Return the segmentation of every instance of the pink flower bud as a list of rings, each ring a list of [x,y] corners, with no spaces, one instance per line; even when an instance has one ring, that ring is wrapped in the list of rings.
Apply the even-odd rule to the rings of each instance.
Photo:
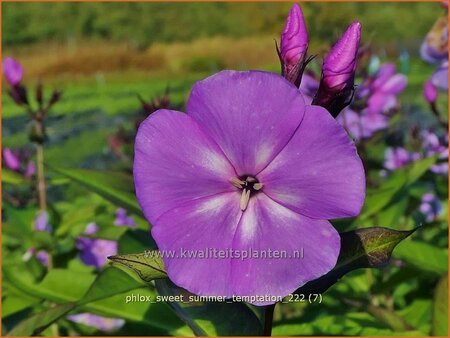
[[[432,80],[427,80],[424,84],[423,92],[424,98],[425,98],[427,102],[432,103],[436,102],[438,94],[438,92],[436,88],[431,81]]]
[[[20,63],[14,59],[10,57],[8,57],[3,60],[3,72],[5,76],[6,79],[11,86],[16,86],[21,82],[23,75],[23,69]]]
[[[357,63],[357,58],[361,34],[361,24],[358,22],[354,22],[348,28],[338,41],[332,48],[324,60],[322,70],[322,77],[319,89],[312,103],[326,108],[335,118],[351,101],[354,93],[354,80]]]
[[[332,48],[324,60],[322,72],[323,72],[323,81],[326,86],[330,88],[338,88],[342,90],[350,85],[353,86],[354,75],[357,63],[357,56],[361,34],[361,24],[358,22],[353,22],[339,40]]]
[[[306,57],[308,45],[308,35],[302,11],[298,4],[294,4],[289,12],[284,29],[281,35],[281,43],[280,58],[282,65],[282,71],[287,80],[298,85],[299,85],[304,66],[303,64]]]

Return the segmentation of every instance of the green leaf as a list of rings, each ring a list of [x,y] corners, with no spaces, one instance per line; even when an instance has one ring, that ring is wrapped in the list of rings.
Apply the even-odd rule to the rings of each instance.
[[[73,181],[81,184],[93,192],[99,195],[113,203],[120,206],[137,215],[142,216],[142,213],[134,194],[134,184],[131,176],[121,172],[107,171],[99,171],[87,169],[69,169],[50,167],[50,169],[67,177]]]
[[[297,293],[306,294],[322,293],[339,280],[345,274],[353,270],[361,268],[376,268],[381,267],[387,264],[396,245],[415,231],[416,229],[409,231],[399,231],[381,227],[373,227],[371,228],[363,228],[352,231],[341,233],[341,248],[337,263],[334,269],[325,275],[317,279],[307,283],[296,291]]]
[[[20,185],[26,183],[27,181],[24,176],[23,176],[18,173],[7,169],[3,169],[2,172],[2,183],[10,184],[15,185]]]
[[[432,326],[432,335],[441,336],[448,336],[448,276],[444,274],[439,281],[436,287],[434,297],[433,311]]]
[[[46,310],[30,317],[24,320],[17,325],[10,331],[7,334],[7,336],[29,336],[36,335],[43,331],[50,325],[68,313],[75,308],[75,304],[69,303],[53,306]]]
[[[12,284],[23,293],[56,303],[63,303],[76,304],[71,310],[80,310],[142,323],[165,331],[169,334],[177,335],[187,335],[191,334],[190,330],[184,326],[180,320],[171,314],[170,309],[163,303],[140,302],[127,304],[125,300],[128,295],[127,291],[138,290],[138,295],[155,299],[155,292],[150,290],[121,270],[113,268],[106,269],[96,278],[90,273],[58,269],[54,269],[49,272],[41,283],[35,284],[33,280],[25,276],[22,272],[22,267],[4,268],[3,277],[6,282]],[[56,310],[49,315],[40,315],[46,319],[46,326],[51,325],[51,320],[61,318],[55,315]],[[30,335],[20,333],[21,328],[14,327],[15,332],[19,335]],[[22,327],[25,333],[29,328],[27,323]],[[42,321],[40,327],[44,326]]]
[[[417,269],[430,272],[435,273],[440,275],[448,271],[448,252],[424,242],[410,240],[400,244],[394,254],[394,258],[401,259]]]
[[[148,283],[156,279],[167,278],[167,274],[165,270],[164,264],[160,254],[157,250],[150,250],[143,253],[137,254],[129,254],[112,256],[108,257],[113,263],[121,265],[126,267],[136,272],[143,281]]]
[[[197,297],[183,289],[176,286],[167,279],[161,279],[154,282],[158,292],[162,297],[172,296],[177,297],[183,296],[183,302],[168,302],[168,304],[183,321],[191,328],[195,335],[200,336],[221,336],[254,335],[258,336],[262,335],[262,326],[260,321],[249,307],[243,303],[214,302],[210,301],[208,302],[190,301],[189,297]]]
[[[367,189],[365,204],[358,220],[362,220],[366,219],[402,197],[407,189],[423,175],[436,161],[438,157],[429,157],[412,163],[393,172],[389,178],[380,186],[376,188]]]

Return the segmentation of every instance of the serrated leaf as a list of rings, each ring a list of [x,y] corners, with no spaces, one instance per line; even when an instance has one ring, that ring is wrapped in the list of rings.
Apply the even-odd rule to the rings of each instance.
[[[140,278],[145,282],[150,282],[156,279],[167,278],[167,274],[165,270],[164,264],[160,254],[157,250],[151,250],[143,253],[137,254],[133,254],[117,255],[108,257],[113,263],[123,265],[137,273]]]
[[[99,195],[117,205],[121,206],[131,212],[142,217],[142,213],[134,194],[134,186],[132,176],[121,172],[107,171],[99,171],[87,169],[69,169],[50,167],[48,168],[71,179],[72,181],[80,183],[91,191]]]
[[[436,287],[434,297],[433,311],[432,324],[432,335],[441,336],[448,336],[448,276],[444,274],[439,281]]]
[[[183,296],[184,302],[166,302],[182,320],[189,326],[196,336],[236,336],[247,335],[258,336],[262,335],[262,326],[260,321],[249,307],[243,303],[237,302],[233,303],[223,302],[193,302],[189,301],[189,296],[195,296],[184,289],[178,287],[167,279],[161,279],[154,282],[158,292],[161,296]]]
[[[295,292],[304,294],[317,293],[321,293],[325,291],[339,280],[345,274],[353,270],[361,268],[376,268],[381,267],[387,264],[396,245],[413,233],[416,229],[408,231],[401,231],[380,227],[358,229],[353,231],[341,233],[341,248],[337,263],[334,269],[325,275],[317,279],[307,283]]]

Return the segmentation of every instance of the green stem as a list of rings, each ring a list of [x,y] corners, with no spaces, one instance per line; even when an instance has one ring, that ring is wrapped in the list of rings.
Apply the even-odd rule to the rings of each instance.
[[[44,172],[44,154],[43,145],[41,144],[37,144],[37,178],[38,180],[37,185],[39,204],[39,208],[44,211],[47,209],[46,194],[46,186]]]
[[[264,314],[264,321],[263,336],[270,336],[272,335],[273,315],[276,304],[272,304],[265,307]]]

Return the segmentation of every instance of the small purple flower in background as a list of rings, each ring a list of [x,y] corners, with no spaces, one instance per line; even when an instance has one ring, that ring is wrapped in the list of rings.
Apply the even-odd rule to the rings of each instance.
[[[281,39],[279,55],[282,66],[282,75],[290,82],[294,84],[298,87],[301,81],[303,72],[305,65],[308,46],[308,33],[302,11],[298,4],[294,4],[291,9],[286,21],[284,29],[281,35]]]
[[[385,158],[384,167],[389,170],[395,170],[400,168],[416,160],[420,159],[420,154],[416,153],[411,153],[405,149],[401,147],[397,147],[395,148],[387,148],[385,151]]]
[[[67,316],[68,319],[76,323],[82,324],[88,326],[90,326],[102,331],[109,332],[114,331],[121,328],[125,324],[125,320],[116,318],[111,318],[103,317],[98,315],[87,313],[81,313],[79,314],[71,315]]]
[[[8,148],[4,148],[3,151],[3,161],[6,167],[11,170],[15,171],[19,171],[21,168],[21,162],[19,158],[12,150]]]
[[[108,256],[116,255],[118,251],[118,245],[116,241],[103,239],[94,239],[81,236],[77,239],[76,247],[81,251],[80,255],[80,259],[84,264],[89,266],[93,266],[97,269],[101,268],[106,264]],[[84,233],[87,235],[91,235],[95,234],[98,230],[98,226],[94,223],[89,223],[86,228]]]
[[[420,53],[424,61],[434,64],[439,64],[439,66],[435,72],[431,77],[431,81],[434,86],[444,91],[448,91],[448,21],[447,16],[438,19],[428,33],[420,48]]]
[[[353,97],[354,91],[354,80],[357,63],[357,58],[361,35],[361,25],[358,21],[351,24],[338,41],[332,48],[324,60],[322,70],[322,76],[319,89],[313,101],[313,104],[322,106],[328,110],[335,117],[340,113],[342,109],[349,105]]]
[[[36,258],[43,266],[48,267],[50,258],[48,252],[44,250],[41,250],[37,251],[36,248],[29,248],[25,253],[22,258],[23,262],[29,261],[34,255]]]
[[[140,126],[135,142],[134,177],[137,198],[146,218],[152,225],[152,234],[160,250],[167,251],[232,250],[241,252],[271,250],[282,250],[291,253],[303,248],[304,257],[299,259],[279,258],[241,259],[233,257],[188,258],[163,257],[170,280],[197,295],[262,295],[285,296],[307,282],[323,275],[334,267],[340,250],[340,236],[327,219],[356,216],[360,211],[365,197],[365,178],[363,166],[354,146],[344,130],[323,107],[305,105],[302,93],[282,77],[274,74],[257,71],[243,72],[223,71],[195,84],[187,102],[187,114],[170,110],[159,110],[146,119]]]
[[[134,219],[132,217],[128,216],[127,215],[126,210],[122,208],[118,208],[116,211],[116,217],[114,223],[114,225],[119,226],[125,226],[132,227],[136,227],[136,223]]]
[[[436,174],[448,174],[448,136],[444,134],[444,137],[440,138],[435,134],[430,131],[426,130],[421,133],[421,135],[424,151],[424,156],[427,157],[434,156],[438,156],[439,161],[443,161],[434,165],[429,169]]]
[[[385,129],[389,126],[389,120],[392,113],[393,109],[398,107],[399,103],[397,96],[406,89],[407,79],[403,74],[398,74],[395,65],[387,63],[380,66],[378,70],[375,74],[364,79],[361,85],[356,89],[354,102],[336,118],[352,136],[356,140],[368,138],[378,131]]]
[[[13,87],[19,85],[23,77],[23,73],[24,73],[23,69],[20,63],[14,59],[10,57],[6,57],[3,61],[3,72],[6,79],[9,84]]]
[[[427,80],[424,84],[423,93],[425,99],[428,103],[432,104],[436,102],[438,95],[438,93],[437,89],[433,84],[431,80]]]
[[[2,152],[3,154],[2,158],[3,162],[7,168],[11,170],[19,173],[25,177],[29,178],[35,175],[36,171],[35,164],[30,158],[30,154],[27,150],[21,149],[18,151],[14,151],[9,148],[4,148]]]
[[[49,223],[48,215],[47,211],[43,210],[40,210],[34,221],[34,230],[38,231],[42,231],[51,232],[52,230],[52,228],[50,224]]]
[[[441,215],[443,211],[442,204],[438,198],[437,197],[437,196],[432,193],[427,193],[422,196],[421,203],[419,207],[419,211],[424,215],[426,222],[430,222],[434,221],[437,217]]]

